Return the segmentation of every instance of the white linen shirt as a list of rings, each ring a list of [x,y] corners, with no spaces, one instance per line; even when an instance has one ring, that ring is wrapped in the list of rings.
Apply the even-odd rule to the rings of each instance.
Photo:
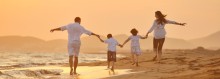
[[[116,46],[120,44],[117,42],[118,41],[113,38],[108,38],[110,39],[105,40],[104,43],[108,44],[108,51],[116,52]]]
[[[68,34],[68,43],[73,43],[75,41],[79,41],[80,43],[80,38],[83,33],[88,34],[86,35],[90,35],[93,33],[87,30],[82,26],[78,23],[72,23],[70,24],[69,24],[65,26],[60,27],[62,31],[67,30]]]
[[[157,39],[165,38],[166,32],[165,27],[164,29],[165,25],[166,24],[174,24],[177,22],[173,21],[167,20],[166,19],[167,23],[163,24],[158,24],[156,20],[154,21],[152,26],[148,32],[151,33],[153,30],[154,32],[154,38]]]

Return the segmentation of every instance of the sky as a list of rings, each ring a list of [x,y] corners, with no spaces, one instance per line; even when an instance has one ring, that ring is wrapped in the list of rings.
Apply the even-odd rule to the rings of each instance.
[[[40,38],[45,40],[62,39],[67,39],[67,32],[58,32],[50,33],[49,31],[50,29],[66,25],[74,22],[74,18],[78,16],[81,17],[82,21],[81,25],[87,29],[95,33],[106,36],[109,33],[114,34],[112,35],[125,34],[130,35],[129,31],[133,28],[136,28],[139,32],[140,35],[145,35],[155,19],[154,12],[158,10],[167,15],[166,19],[172,20],[178,22],[184,22],[188,24],[186,26],[166,25],[167,37],[177,38],[184,39],[188,40],[206,36],[216,32],[220,30],[220,0],[0,0],[0,36],[14,35],[25,36],[32,36]]]

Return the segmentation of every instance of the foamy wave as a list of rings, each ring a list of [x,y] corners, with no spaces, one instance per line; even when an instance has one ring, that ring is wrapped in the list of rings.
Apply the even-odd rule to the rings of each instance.
[[[0,70],[11,69],[15,68],[28,67],[40,66],[55,65],[63,65],[68,64],[68,57],[69,57],[67,53],[38,53],[22,52],[11,53],[9,52],[1,52],[0,61]],[[106,54],[88,54],[80,53],[79,59],[79,63],[84,62],[88,62],[105,61],[106,59]]]
[[[45,78],[45,75],[60,75],[61,71],[62,72],[64,71],[60,69],[40,69],[38,70],[14,70],[8,71],[0,72],[0,79],[16,79],[14,78],[18,79],[16,78],[21,78],[24,79],[22,78],[28,79],[26,78],[30,79],[41,78]]]

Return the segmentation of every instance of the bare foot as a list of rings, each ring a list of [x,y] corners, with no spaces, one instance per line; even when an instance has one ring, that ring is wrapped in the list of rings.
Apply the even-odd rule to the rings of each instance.
[[[111,68],[109,67],[108,67],[104,70],[109,70]]]
[[[136,64],[137,68],[139,66],[137,62]]]
[[[154,63],[156,64],[161,64],[161,61],[157,61],[157,62]]]
[[[70,75],[73,75],[73,69],[70,70]]]
[[[111,68],[111,71],[114,72],[114,68]]]
[[[157,57],[156,55],[152,60],[153,61],[155,61]]]
[[[133,66],[135,63],[132,63]]]
[[[74,71],[74,75],[78,75],[76,76],[81,75],[79,74],[75,72]]]

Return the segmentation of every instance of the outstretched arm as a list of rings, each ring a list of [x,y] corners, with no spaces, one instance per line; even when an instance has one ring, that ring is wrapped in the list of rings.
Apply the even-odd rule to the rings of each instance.
[[[122,48],[124,46],[120,44],[117,45],[120,46]]]
[[[184,26],[187,24],[185,23],[180,23],[176,22],[173,24]]]
[[[131,39],[129,38],[121,45],[123,46]]]
[[[82,28],[83,33],[87,34],[88,35],[95,35],[93,36],[101,37],[99,35],[94,33],[87,30],[83,27]]]
[[[99,38],[101,37],[97,34],[93,33],[90,34],[93,35]]]
[[[103,40],[99,37],[98,37],[102,43],[103,42],[105,41]]]
[[[181,23],[173,21],[167,20],[167,23],[172,24],[184,26],[187,24],[185,23]]]
[[[62,31],[61,30],[60,26],[59,28],[55,28],[50,30],[50,32],[58,31]]]

